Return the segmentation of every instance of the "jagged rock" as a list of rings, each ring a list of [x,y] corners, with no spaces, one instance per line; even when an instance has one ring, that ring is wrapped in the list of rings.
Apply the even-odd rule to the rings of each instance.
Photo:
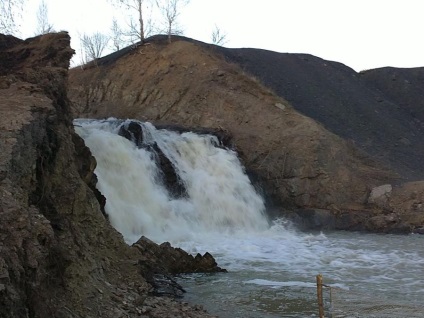
[[[98,181],[97,177],[94,173],[95,168],[97,164],[96,159],[92,155],[90,151],[86,146],[82,138],[78,134],[73,134],[72,139],[75,146],[76,156],[76,163],[78,171],[83,181],[88,185],[95,195],[100,205],[100,208],[103,214],[107,217],[105,210],[106,201],[106,197],[97,189],[96,185]]]
[[[226,272],[226,270],[219,267],[212,256],[207,251],[204,255],[198,254],[195,257],[181,249],[172,247],[168,241],[159,245],[143,236],[133,245],[133,246],[140,250],[146,258],[139,261],[143,272],[153,271],[160,274],[169,274],[173,275],[185,273],[201,273]]]
[[[168,241],[159,245],[143,236],[132,245],[142,253],[143,258],[139,260],[138,264],[143,275],[153,287],[152,295],[164,295],[172,297],[182,297],[184,290],[171,276],[186,273],[202,273],[225,272],[227,271],[219,267],[210,253],[205,253],[204,255],[198,254],[194,257],[183,250],[179,248],[173,248]]]

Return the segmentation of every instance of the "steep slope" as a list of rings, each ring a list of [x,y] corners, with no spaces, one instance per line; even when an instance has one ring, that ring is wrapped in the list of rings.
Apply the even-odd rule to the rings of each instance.
[[[140,274],[141,268],[136,266],[145,253],[138,248],[126,246],[122,237],[110,224],[102,212],[95,189],[96,179],[93,173],[96,162],[78,135],[74,133],[66,90],[68,62],[74,51],[70,49],[70,38],[66,32],[32,38],[25,41],[0,34],[0,252],[0,317],[137,317],[143,313],[151,317],[174,317],[184,311],[186,317],[208,317],[203,311],[168,299],[149,297],[148,292],[151,287]]]
[[[418,69],[409,73],[413,78],[406,87],[402,86],[409,77],[403,70],[386,69],[379,71],[368,71],[361,75],[340,63],[328,61],[307,54],[285,54],[255,49],[233,49],[215,48],[229,61],[238,64],[247,72],[253,75],[280,96],[290,102],[296,110],[320,122],[330,131],[354,143],[374,158],[385,163],[407,180],[415,180],[424,179],[424,169],[422,169],[422,158],[424,158],[424,128],[415,118],[420,119],[424,114],[422,103],[422,88],[419,79],[423,70]],[[389,86],[385,85],[388,81],[383,78],[390,73],[400,79]]]
[[[418,122],[423,128],[424,122],[424,68],[401,68],[386,67],[382,68],[364,71],[360,73],[361,78],[378,90],[392,101],[408,112],[409,112],[414,121]]]
[[[162,38],[156,37],[147,43],[132,50],[107,57],[99,61],[97,67],[71,70],[69,95],[74,104],[74,111],[77,116],[102,118],[111,116],[147,120],[162,124],[177,124],[194,127],[224,128],[231,134],[246,166],[262,180],[267,193],[283,202],[285,206],[325,208],[340,211],[354,209],[365,203],[372,187],[394,180],[391,172],[380,169],[374,162],[355,148],[352,144],[329,132],[315,121],[296,112],[288,103],[265,88],[256,80],[243,73],[237,66],[226,63],[221,57],[205,47],[189,41],[176,41],[168,45]]]
[[[85,149],[75,147],[73,141],[80,138],[73,133],[65,85],[69,60],[73,53],[69,46],[69,37],[65,32],[24,41],[2,36],[1,59],[1,139],[1,205],[0,242],[2,250],[0,257],[1,296],[0,317],[36,317],[82,315],[88,309],[108,317],[108,311],[112,310],[113,302],[91,302],[90,297],[98,297],[100,289],[109,297],[111,290],[105,282],[114,283],[114,273],[125,270],[122,264],[129,260],[129,250],[118,233],[111,227],[100,212],[98,201],[82,177],[90,184],[95,163],[90,155],[78,156]],[[139,277],[139,288],[147,288],[147,284]],[[109,269],[105,269],[106,262],[112,265]],[[108,246],[117,248],[111,251]]]

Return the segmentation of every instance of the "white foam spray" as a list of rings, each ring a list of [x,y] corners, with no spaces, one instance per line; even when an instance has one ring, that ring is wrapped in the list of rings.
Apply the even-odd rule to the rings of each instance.
[[[144,235],[158,242],[185,240],[189,239],[194,235],[207,232],[218,233],[233,233],[241,230],[245,232],[261,230],[268,228],[268,222],[264,214],[264,202],[256,192],[239,161],[235,152],[217,147],[218,141],[215,136],[190,133],[179,133],[166,130],[158,130],[150,123],[141,123],[145,143],[156,143],[164,154],[170,159],[185,186],[188,196],[184,198],[173,199],[159,180],[159,171],[155,161],[154,154],[145,148],[137,148],[134,143],[118,135],[119,127],[130,123],[110,119],[105,121],[83,120],[75,120],[76,131],[84,140],[97,160],[96,174],[99,181],[97,186],[107,199],[105,209],[113,226],[122,233],[127,243],[131,244]]]

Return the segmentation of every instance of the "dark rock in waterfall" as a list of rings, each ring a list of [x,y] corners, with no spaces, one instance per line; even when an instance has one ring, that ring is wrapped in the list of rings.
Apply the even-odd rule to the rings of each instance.
[[[139,147],[143,147],[143,132],[140,123],[136,122],[129,122],[131,123],[125,125],[121,125],[118,134],[123,137],[133,142]]]
[[[146,148],[150,151],[155,154],[155,158],[157,163],[160,168],[160,176],[161,180],[172,197],[178,198],[186,196],[187,192],[183,182],[179,177],[172,162],[168,159],[155,142],[154,144],[147,145]]]
[[[158,165],[160,172],[160,178],[162,182],[168,191],[173,197],[177,198],[185,196],[187,192],[183,183],[180,179],[172,163],[165,155],[159,147],[155,142],[147,144],[144,140],[143,132],[141,123],[135,121],[131,121],[130,123],[122,125],[120,127],[118,134],[123,137],[131,141],[140,148],[144,148],[153,154]]]

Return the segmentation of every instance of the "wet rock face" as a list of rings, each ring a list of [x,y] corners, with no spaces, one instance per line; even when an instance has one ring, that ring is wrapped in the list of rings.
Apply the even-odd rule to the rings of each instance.
[[[140,124],[136,122],[131,122],[127,125],[121,125],[118,134],[123,137],[133,142],[134,142],[137,147],[142,147],[144,146],[143,141],[143,139],[144,141],[142,128]]]
[[[123,137],[133,142],[137,147],[145,149],[153,153],[158,166],[161,172],[160,177],[161,180],[171,196],[178,198],[186,196],[187,192],[184,183],[179,177],[177,172],[173,164],[164,154],[156,143],[146,143],[143,134],[143,130],[141,124],[135,121],[132,121],[127,124],[120,126],[118,134]],[[158,129],[165,129],[179,133],[192,132],[203,135],[212,135],[217,137],[218,141],[217,147],[220,147],[233,150],[234,146],[232,138],[228,132],[222,129],[211,129],[198,127],[196,128],[190,128],[177,125],[154,125]]]
[[[186,196],[187,192],[182,180],[179,178],[174,166],[161,150],[156,143],[152,143],[146,144],[144,141],[143,131],[140,123],[136,122],[130,122],[129,124],[121,126],[118,133],[121,136],[133,142],[137,147],[145,149],[153,154],[160,171],[160,180],[169,192],[171,196],[178,198]]]
[[[106,198],[96,187],[98,181],[97,177],[94,173],[97,164],[95,159],[92,155],[90,151],[86,146],[82,138],[78,134],[73,134],[72,139],[75,146],[76,156],[76,163],[78,171],[83,181],[88,185],[95,195],[100,205],[100,208],[104,216],[107,217],[107,213],[105,212]]]

